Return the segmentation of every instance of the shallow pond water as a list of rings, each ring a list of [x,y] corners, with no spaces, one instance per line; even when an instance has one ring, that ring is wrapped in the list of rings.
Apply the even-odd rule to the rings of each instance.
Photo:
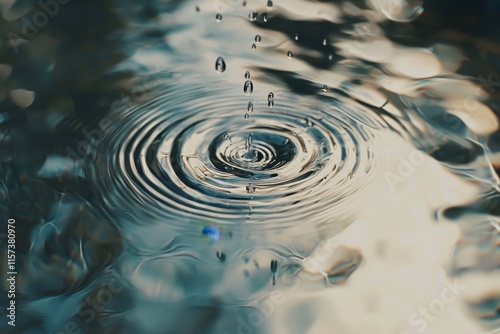
[[[0,186],[2,223],[16,219],[16,327],[2,319],[2,333],[293,333],[323,334],[496,333],[500,328],[499,121],[500,9],[495,1],[466,2],[403,0],[331,1],[280,0],[154,1],[3,1],[0,5],[3,17],[0,62]],[[6,247],[2,249],[2,272],[10,273]],[[1,305],[9,305],[9,285],[5,282]]]

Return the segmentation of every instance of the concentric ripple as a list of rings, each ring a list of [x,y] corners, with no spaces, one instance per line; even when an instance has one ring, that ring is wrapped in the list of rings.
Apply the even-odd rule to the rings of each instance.
[[[247,101],[241,96],[230,96],[227,91],[197,87],[182,90],[167,86],[163,94],[147,104],[119,115],[116,122],[98,146],[94,169],[104,201],[110,209],[127,207],[131,211],[168,219],[169,223],[186,223],[186,218],[229,224],[248,223],[275,223],[281,226],[307,221],[318,223],[330,221],[353,209],[346,201],[354,201],[362,190],[367,188],[377,175],[373,170],[378,164],[374,146],[377,131],[350,117],[358,111],[352,106],[347,108],[332,98],[330,102],[311,107],[313,102],[303,97],[287,98],[281,95],[273,109],[267,108],[265,99],[254,101],[255,110],[249,118],[243,117]]]

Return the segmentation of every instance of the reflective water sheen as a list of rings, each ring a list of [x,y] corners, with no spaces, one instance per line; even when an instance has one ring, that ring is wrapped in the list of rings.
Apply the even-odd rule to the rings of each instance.
[[[401,0],[331,1],[281,0],[153,1],[146,3],[119,0],[61,3],[47,25],[18,45],[8,38],[1,46],[0,129],[1,219],[17,218],[17,323],[15,331],[2,320],[2,333],[255,333],[338,334],[493,333],[500,328],[499,110],[500,10],[493,0],[479,3]],[[22,33],[24,24],[41,8],[33,1],[11,1],[1,6],[7,23],[0,31]]]

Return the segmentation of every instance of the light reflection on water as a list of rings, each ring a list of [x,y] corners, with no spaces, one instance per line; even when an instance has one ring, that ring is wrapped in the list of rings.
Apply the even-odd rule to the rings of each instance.
[[[252,1],[118,2],[67,4],[39,34],[30,38],[15,57],[6,48],[0,78],[5,77],[0,118],[2,193],[2,217],[16,216],[24,228],[20,238],[18,327],[25,333],[70,332],[76,328],[89,333],[485,333],[499,328],[498,165],[498,44],[486,33],[465,31],[445,20],[439,6],[419,1],[370,0],[366,2]],[[28,2],[18,2],[10,11],[12,24],[2,29],[19,31],[15,19],[29,14]],[[80,13],[96,13],[94,28],[73,26]],[[492,22],[487,28],[499,30]]]

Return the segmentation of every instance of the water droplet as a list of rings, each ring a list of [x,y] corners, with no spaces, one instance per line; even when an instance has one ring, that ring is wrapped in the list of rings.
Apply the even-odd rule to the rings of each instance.
[[[248,147],[251,148],[253,143],[253,135],[251,134],[250,133],[247,139]]]
[[[253,104],[252,102],[248,102],[247,111],[251,113],[253,112]]]
[[[200,10],[199,6],[196,6],[195,8],[196,12],[200,12]]]
[[[226,260],[226,255],[222,252],[220,250],[216,253],[218,260],[219,258],[220,262],[225,262]]]
[[[299,37],[297,32],[295,35],[295,40],[298,41]]]
[[[287,55],[290,59],[291,57],[292,59],[293,55],[292,51],[288,51]]]
[[[250,117],[248,113],[245,113],[244,117],[245,119],[249,119],[249,117]]]
[[[215,68],[217,72],[221,73],[225,71],[226,69],[226,65],[224,59],[222,57],[218,57],[215,64]]]
[[[325,93],[326,92],[328,91],[328,88],[325,84],[322,89]]]
[[[273,4],[272,0],[268,0],[267,3],[268,10],[269,8],[270,10],[273,6]]]
[[[216,20],[217,22],[221,22],[223,18],[221,14],[219,13],[217,13],[216,16]]]
[[[249,15],[249,20],[252,21],[252,22],[256,20],[258,16],[258,12],[254,12],[256,11],[252,12]]]
[[[252,49],[256,50],[254,49],[256,49],[256,45],[254,42],[252,45]]]
[[[246,185],[246,189],[247,193],[254,193],[256,188],[250,183],[247,187]]]
[[[247,1],[243,1],[242,5],[245,6],[247,5]]]
[[[268,15],[269,14],[265,13],[263,15],[263,21],[266,22],[268,21]]]
[[[261,36],[260,35],[256,35],[255,38],[255,42],[257,42],[257,43],[261,42]]]
[[[230,140],[230,138],[229,134],[226,133],[224,136],[225,141],[226,140]]]
[[[244,93],[247,95],[251,95],[249,94],[253,93],[253,85],[252,81],[248,80],[244,83]]]
[[[270,264],[270,268],[272,273],[276,273],[278,265],[278,264],[277,260],[272,260]]]
[[[332,61],[333,60],[333,56],[331,53],[328,57],[329,61]]]
[[[306,126],[308,127],[312,127],[313,125],[313,123],[311,119],[310,118],[306,118]]]
[[[268,95],[268,107],[271,108],[274,106],[274,95],[271,91]]]
[[[250,79],[250,72],[248,71],[245,72],[245,77],[246,79]]]
[[[322,44],[325,46],[327,45],[327,39],[326,38],[324,39]]]

